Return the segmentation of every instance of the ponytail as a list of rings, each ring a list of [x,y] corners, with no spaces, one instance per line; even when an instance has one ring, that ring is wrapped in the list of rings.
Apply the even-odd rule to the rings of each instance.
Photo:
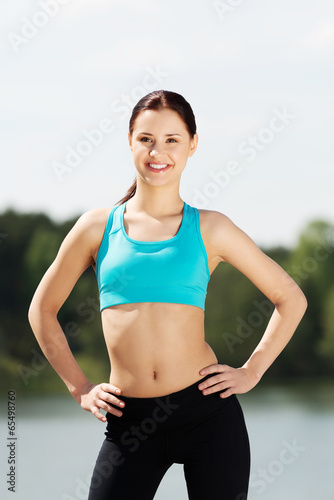
[[[133,183],[130,187],[123,198],[116,203],[115,205],[120,205],[124,203],[134,196],[136,192],[137,186],[137,180],[136,176]]]

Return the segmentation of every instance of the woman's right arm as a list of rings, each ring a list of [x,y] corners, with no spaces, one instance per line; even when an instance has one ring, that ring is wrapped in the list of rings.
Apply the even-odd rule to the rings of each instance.
[[[122,402],[111,393],[120,394],[120,389],[108,383],[104,383],[97,385],[91,383],[84,374],[77,363],[71,351],[64,333],[57,319],[57,313],[69,295],[78,279],[89,266],[95,264],[93,256],[102,239],[106,218],[106,210],[97,209],[86,212],[82,215],[64,239],[54,261],[46,272],[36,290],[29,307],[28,318],[34,334],[45,356],[66,385],[71,394],[84,409],[91,412],[101,421],[107,420],[99,410],[100,408],[121,417],[121,412],[108,403],[123,407]]]

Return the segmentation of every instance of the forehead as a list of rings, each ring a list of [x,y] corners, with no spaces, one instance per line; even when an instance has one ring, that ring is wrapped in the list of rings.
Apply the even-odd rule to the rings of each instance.
[[[187,130],[186,126],[183,120],[177,112],[173,110],[169,109],[162,109],[160,110],[145,110],[140,112],[136,119],[134,126],[134,132],[138,133],[143,132],[157,133],[161,132],[170,133],[177,133],[184,134]]]

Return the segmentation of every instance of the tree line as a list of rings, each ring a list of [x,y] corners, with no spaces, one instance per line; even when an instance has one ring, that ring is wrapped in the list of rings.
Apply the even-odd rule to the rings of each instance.
[[[12,208],[0,213],[0,268],[1,272],[0,289],[0,392],[5,395],[11,388],[25,394],[42,393],[67,393],[67,388],[45,358],[33,334],[27,319],[29,305],[35,290],[42,277],[56,256],[61,243],[76,221],[77,217],[61,223],[56,223],[44,213],[20,213]],[[334,377],[334,225],[327,221],[317,220],[309,223],[300,234],[295,248],[271,248],[262,250],[286,270],[302,289],[308,300],[308,309],[296,332],[287,346],[263,377],[268,383],[287,378],[309,379]],[[241,366],[248,358],[259,341],[268,322],[274,306],[244,275],[227,263],[221,262],[214,271],[209,282],[206,304],[205,326],[206,340],[216,353],[219,363]],[[94,271],[91,266],[82,275],[58,314],[58,318],[74,355],[80,366],[89,379],[95,383],[108,380],[110,368],[102,330],[99,306],[98,289]]]

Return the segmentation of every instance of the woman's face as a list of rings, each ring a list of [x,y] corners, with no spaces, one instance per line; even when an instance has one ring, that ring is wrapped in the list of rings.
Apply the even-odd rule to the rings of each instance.
[[[146,110],[141,112],[136,119],[132,135],[129,134],[129,140],[130,148],[133,154],[134,163],[138,173],[143,180],[153,185],[163,185],[172,183],[180,180],[180,176],[186,165],[188,157],[192,156],[196,149],[198,141],[197,133],[192,139],[189,133],[184,122],[177,112],[169,109],[163,109],[158,111],[152,110]]]

